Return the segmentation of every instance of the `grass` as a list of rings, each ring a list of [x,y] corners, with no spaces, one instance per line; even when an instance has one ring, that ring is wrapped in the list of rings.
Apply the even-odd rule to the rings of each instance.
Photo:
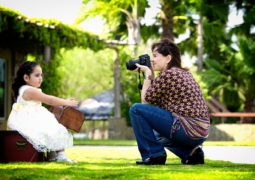
[[[81,140],[75,139],[74,141],[74,145],[87,145],[102,146],[102,145],[105,146],[135,146],[137,145],[135,140],[93,140],[87,139]]]
[[[134,140],[91,140],[87,139],[83,140],[77,140],[77,138],[74,142],[75,145],[91,145],[98,146],[96,145],[113,146],[136,146],[136,141]],[[255,141],[253,142],[244,142],[226,141],[207,141],[203,144],[206,146],[255,146]]]
[[[159,179],[186,179],[184,180],[193,179],[218,179],[222,180],[227,179],[255,179],[255,165],[247,164],[237,164],[221,161],[215,161],[206,159],[206,165],[197,165],[193,166],[189,165],[181,165],[180,160],[172,154],[168,152],[167,164],[164,166],[136,166],[134,161],[140,158],[136,145],[128,148],[124,147],[115,147],[109,146],[105,147],[99,146],[75,146],[77,147],[70,148],[66,150],[68,157],[78,162],[74,164],[58,163],[50,163],[46,162],[40,163],[34,163],[22,162],[16,163],[0,164],[0,179],[6,180],[11,179],[45,179],[49,180],[54,179],[54,180],[61,179],[65,180],[72,179],[126,179],[140,179],[144,180]]]

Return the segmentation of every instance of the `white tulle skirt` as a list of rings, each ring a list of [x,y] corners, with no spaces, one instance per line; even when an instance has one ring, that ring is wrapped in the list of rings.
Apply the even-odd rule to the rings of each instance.
[[[71,133],[61,124],[59,124],[54,115],[50,112],[43,106],[26,106],[20,107],[20,104],[15,103],[10,114],[8,121],[8,128],[12,130],[16,130],[23,136],[32,144],[34,148],[40,152],[55,151],[64,149],[73,145],[73,138]]]

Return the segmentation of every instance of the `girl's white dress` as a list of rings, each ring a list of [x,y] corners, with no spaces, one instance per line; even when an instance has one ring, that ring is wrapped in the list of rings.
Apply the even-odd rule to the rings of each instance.
[[[27,88],[35,88],[27,85],[23,85],[19,90],[19,95],[15,104],[14,102],[8,121],[8,127],[12,130],[16,130],[32,144],[34,148],[40,152],[55,151],[64,149],[73,145],[73,138],[71,133],[61,124],[56,120],[55,116],[44,107],[43,107],[41,102],[29,100],[29,101],[24,100],[22,96],[24,92]],[[42,89],[37,89],[40,91]]]

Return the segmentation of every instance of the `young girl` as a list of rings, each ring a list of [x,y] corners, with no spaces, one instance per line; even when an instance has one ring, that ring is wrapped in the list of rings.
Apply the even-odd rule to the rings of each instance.
[[[30,142],[37,151],[42,152],[50,152],[50,161],[65,162],[74,162],[65,156],[64,149],[68,147],[72,146],[73,142],[72,136],[70,132],[61,124],[59,124],[54,115],[41,105],[43,103],[54,106],[77,106],[78,104],[77,100],[68,99],[64,99],[49,95],[45,94],[39,88],[43,80],[41,67],[35,62],[25,61],[20,67],[18,71],[12,87],[14,92],[14,95],[16,99],[16,103],[14,103],[8,121],[8,128],[12,129],[17,131]]]

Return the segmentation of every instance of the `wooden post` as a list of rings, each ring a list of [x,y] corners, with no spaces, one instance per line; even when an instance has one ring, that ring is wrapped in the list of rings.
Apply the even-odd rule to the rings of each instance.
[[[49,45],[45,45],[44,48],[44,53],[45,61],[48,63],[50,61],[51,57],[51,47]]]

